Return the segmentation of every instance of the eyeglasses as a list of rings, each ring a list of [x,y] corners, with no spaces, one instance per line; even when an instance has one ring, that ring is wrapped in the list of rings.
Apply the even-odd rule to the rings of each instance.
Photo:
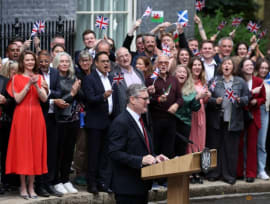
[[[144,100],[145,101],[147,101],[151,99],[151,97],[142,97],[138,96],[135,98],[140,98]]]

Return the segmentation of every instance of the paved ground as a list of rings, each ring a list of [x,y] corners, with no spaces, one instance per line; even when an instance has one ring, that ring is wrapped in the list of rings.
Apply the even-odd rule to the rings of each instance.
[[[266,192],[270,192],[270,181],[264,181],[257,178],[254,183],[247,183],[244,181],[239,181],[234,185],[230,185],[220,181],[216,182],[212,182],[204,181],[204,184],[190,184],[190,190],[191,204],[204,204],[208,203],[219,204],[227,203],[234,204],[246,204],[244,203],[253,204],[266,204],[270,203],[270,193],[264,193]],[[80,187],[80,193],[71,195],[66,195],[61,198],[52,197],[48,198],[39,198],[35,200],[24,200],[18,196],[18,192],[14,192],[3,195],[0,196],[0,204],[29,204],[27,203],[36,204],[77,204],[90,204],[113,204],[114,202],[113,195],[109,195],[106,193],[101,193],[100,192],[98,196],[94,196],[86,191],[85,187]],[[150,191],[150,200],[149,204],[165,204],[166,196],[166,188],[162,188],[156,192]]]

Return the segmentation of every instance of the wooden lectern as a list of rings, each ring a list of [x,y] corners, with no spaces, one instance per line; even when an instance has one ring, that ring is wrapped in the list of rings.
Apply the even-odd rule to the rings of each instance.
[[[179,157],[166,161],[160,163],[145,167],[141,169],[141,175],[142,179],[151,179],[162,178],[167,177],[168,179],[167,202],[167,204],[189,204],[189,176],[193,173],[197,173],[201,171],[200,162],[201,152],[196,152]],[[217,163],[217,151],[214,149],[210,150],[211,158],[211,168],[216,167]]]

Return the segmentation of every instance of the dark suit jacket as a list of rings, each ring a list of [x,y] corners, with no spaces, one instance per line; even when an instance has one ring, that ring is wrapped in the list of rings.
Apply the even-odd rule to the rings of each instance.
[[[50,90],[50,94],[47,101],[44,103],[42,103],[42,108],[45,118],[48,113],[49,107],[49,100],[52,99],[60,98],[61,96],[61,90],[59,78],[59,71],[57,69],[49,67],[50,80],[50,84],[49,88]],[[42,75],[42,72],[39,73]]]
[[[118,105],[117,104],[117,97],[115,97],[116,92],[114,90],[112,95],[113,99],[113,111],[111,116],[109,116],[108,109],[108,100],[103,98],[105,97],[103,95],[105,91],[104,87],[100,78],[96,70],[93,70],[91,74],[85,77],[84,82],[82,87],[85,97],[86,106],[86,110],[85,127],[90,128],[100,129],[104,129],[108,127],[110,123],[110,117],[113,117],[114,114],[117,109]],[[109,79],[112,85],[113,78],[109,75]]]
[[[117,86],[117,83],[114,84],[114,89],[116,90],[118,99],[119,107],[119,111],[115,114],[118,114],[125,110],[126,106],[127,99],[126,95],[127,85],[125,81],[126,80],[121,80]],[[117,74],[122,73],[121,68],[120,66],[116,66],[110,73],[110,76],[113,77]],[[142,72],[136,68],[134,68],[134,71],[144,84],[145,81],[144,76]]]
[[[147,148],[144,137],[136,122],[127,110],[124,110],[120,115],[116,117],[111,126],[108,134],[109,140],[109,155],[112,161],[113,167],[113,174],[112,183],[113,191],[118,194],[135,195],[141,195],[147,193],[151,186],[152,182],[148,180],[144,182],[141,178],[141,174],[142,160],[143,156],[149,154]],[[153,152],[152,140],[148,131],[148,136],[151,152],[152,154]]]

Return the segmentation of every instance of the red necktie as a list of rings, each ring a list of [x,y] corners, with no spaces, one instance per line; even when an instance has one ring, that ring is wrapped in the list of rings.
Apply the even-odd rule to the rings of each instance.
[[[150,152],[151,154],[149,142],[146,130],[144,126],[144,123],[142,117],[140,117],[139,121],[140,121],[143,131],[145,140],[149,154]]]

